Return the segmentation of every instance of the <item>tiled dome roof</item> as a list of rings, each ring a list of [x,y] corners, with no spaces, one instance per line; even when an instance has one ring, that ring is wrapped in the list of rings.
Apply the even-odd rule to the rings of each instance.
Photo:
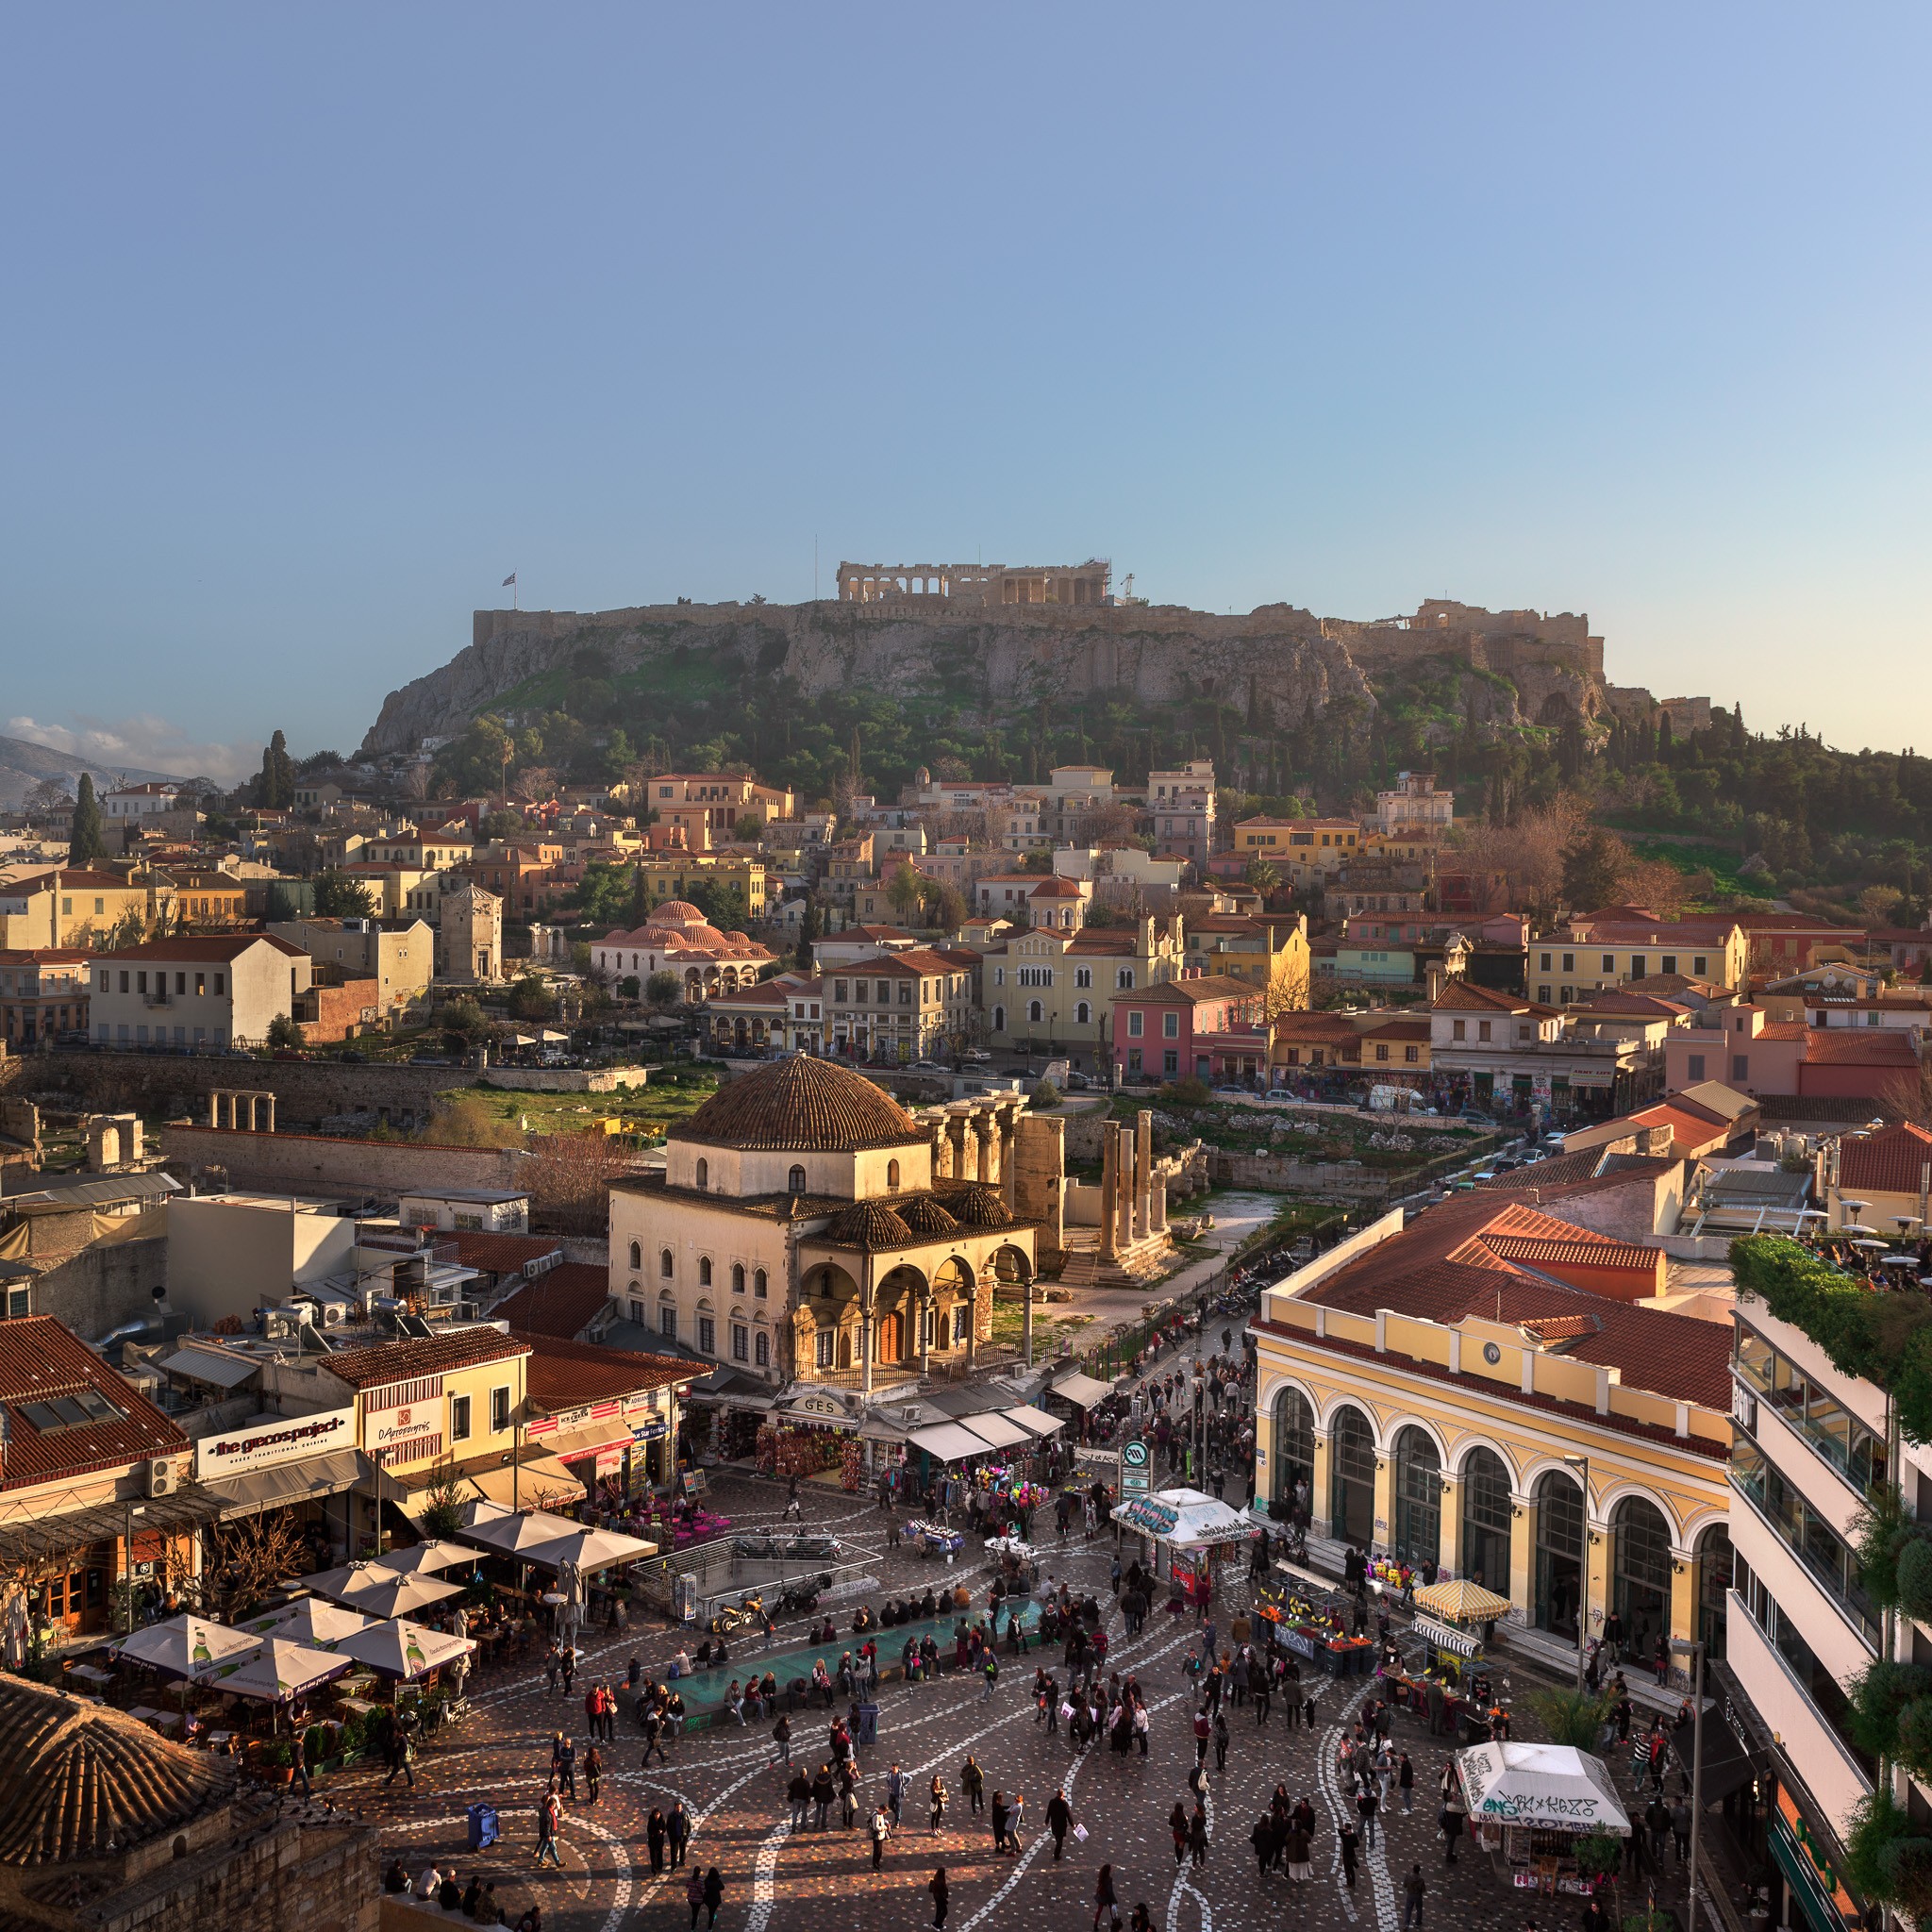
[[[699,1108],[683,1124],[672,1126],[669,1139],[755,1151],[843,1152],[922,1141],[924,1138],[898,1104],[879,1087],[858,1074],[825,1060],[801,1056],[736,1078]]]
[[[664,901],[652,910],[646,921],[647,926],[686,924],[703,924],[704,915],[696,905],[675,899]]]
[[[174,1745],[127,1715],[10,1675],[0,1676],[0,1865],[36,1866],[103,1857],[111,1843],[122,1850],[162,1834],[231,1797],[235,1781],[226,1760]]]
[[[937,1237],[955,1232],[959,1223],[931,1194],[917,1194],[905,1201],[899,1208],[900,1217],[915,1235]]]
[[[997,1228],[1011,1224],[1013,1219],[997,1189],[988,1185],[975,1183],[963,1188],[949,1198],[949,1210],[961,1225],[979,1228]]]
[[[906,1245],[914,1238],[905,1219],[884,1201],[874,1199],[856,1204],[840,1211],[832,1220],[827,1230],[830,1240],[839,1243],[872,1248]]]

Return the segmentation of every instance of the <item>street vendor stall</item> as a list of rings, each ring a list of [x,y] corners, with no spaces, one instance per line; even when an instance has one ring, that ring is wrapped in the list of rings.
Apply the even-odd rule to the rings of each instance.
[[[1258,1591],[1255,1615],[1270,1632],[1269,1641],[1328,1674],[1339,1676],[1367,1674],[1374,1660],[1374,1645],[1368,1638],[1352,1636],[1352,1600],[1297,1580],[1282,1587],[1262,1586]]]
[[[1177,1488],[1149,1494],[1129,1496],[1111,1510],[1113,1520],[1148,1541],[1154,1546],[1156,1576],[1165,1574],[1183,1602],[1211,1601],[1216,1576],[1257,1533],[1254,1525],[1240,1512],[1219,1499],[1190,1488]]]
[[[1591,1881],[1577,1869],[1576,1840],[1599,1835],[1629,1837],[1631,1827],[1604,1762],[1571,1746],[1505,1740],[1481,1744],[1457,1753],[1454,1762],[1468,1807],[1469,1824],[1478,1842],[1491,1850],[1502,1849],[1514,1887],[1555,1894],[1584,1895],[1591,1890]]]

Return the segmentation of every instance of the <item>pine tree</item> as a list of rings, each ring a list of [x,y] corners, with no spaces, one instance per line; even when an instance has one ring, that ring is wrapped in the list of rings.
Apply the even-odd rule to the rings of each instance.
[[[277,728],[264,751],[261,769],[255,785],[257,806],[265,808],[286,808],[293,804],[294,766],[287,749],[285,734]]]
[[[77,869],[84,869],[102,859],[106,854],[101,815],[91,774],[84,773],[80,775],[70,832],[69,864]]]
[[[796,970],[808,974],[813,970],[815,943],[820,932],[819,913],[816,900],[808,896],[801,921],[794,960]]]

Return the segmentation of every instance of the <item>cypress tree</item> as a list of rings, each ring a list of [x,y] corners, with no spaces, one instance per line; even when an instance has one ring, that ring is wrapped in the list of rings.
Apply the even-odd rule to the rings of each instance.
[[[70,835],[69,864],[78,869],[94,864],[106,856],[102,820],[92,775],[83,772],[79,779]]]

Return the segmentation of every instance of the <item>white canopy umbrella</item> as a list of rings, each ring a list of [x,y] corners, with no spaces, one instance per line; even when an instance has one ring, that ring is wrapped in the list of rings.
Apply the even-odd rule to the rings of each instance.
[[[326,1647],[370,1625],[374,1620],[358,1611],[310,1596],[267,1615],[250,1620],[242,1627],[258,1637],[272,1635],[297,1643]]]
[[[386,1674],[410,1681],[475,1651],[475,1640],[453,1636],[405,1619],[391,1619],[341,1638],[333,1647],[338,1654],[370,1666]]]
[[[501,1553],[522,1555],[533,1547],[576,1535],[583,1527],[570,1519],[542,1510],[514,1511],[482,1500],[465,1507],[462,1528],[473,1540]]]
[[[524,1560],[543,1567],[560,1570],[565,1563],[573,1563],[580,1574],[594,1573],[614,1564],[636,1560],[658,1554],[657,1543],[621,1533],[579,1527],[549,1541],[521,1547],[516,1552]]]
[[[253,1649],[220,1665],[207,1681],[221,1691],[275,1704],[285,1703],[350,1670],[350,1658],[278,1638],[272,1637],[258,1642]]]
[[[1570,1746],[1503,1740],[1478,1745],[1456,1754],[1456,1761],[1467,1799],[1471,1823],[1563,1828],[1574,1832],[1629,1836],[1630,1823],[1615,1790],[1609,1772],[1601,1759]]]
[[[475,1548],[443,1540],[434,1540],[386,1553],[378,1559],[385,1569],[405,1573],[441,1572],[475,1563],[479,1554]]]
[[[424,1574],[403,1574],[386,1571],[347,1593],[343,1599],[350,1607],[379,1620],[401,1616],[461,1592],[464,1586]]]
[[[402,1574],[377,1562],[359,1561],[297,1578],[295,1585],[322,1597],[340,1602],[347,1602],[353,1592],[367,1581]]]
[[[258,1641],[258,1636],[242,1633],[202,1617],[183,1614],[129,1634],[108,1647],[124,1657],[179,1677],[200,1680],[206,1678],[223,1660],[253,1649]]]
[[[1246,1517],[1220,1499],[1187,1487],[1125,1499],[1111,1511],[1111,1517],[1128,1528],[1162,1542],[1182,1546],[1216,1545],[1249,1541],[1256,1533],[1255,1526]]]

